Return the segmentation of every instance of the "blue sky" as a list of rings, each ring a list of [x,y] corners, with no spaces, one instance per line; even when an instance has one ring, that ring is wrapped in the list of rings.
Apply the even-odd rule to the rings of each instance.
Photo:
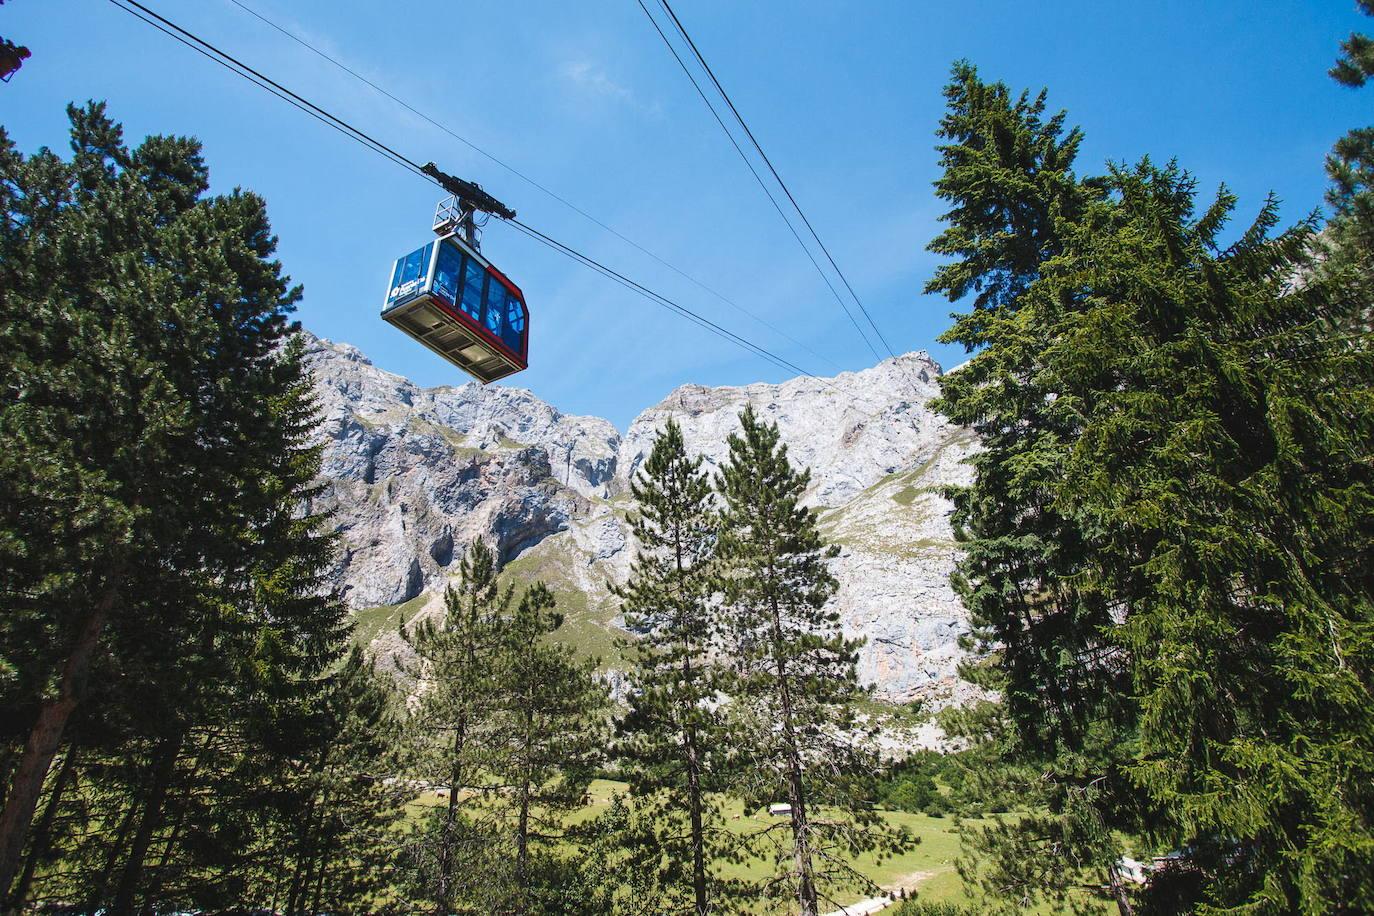
[[[1087,131],[1079,168],[1094,171],[1105,159],[1178,158],[1209,189],[1224,179],[1239,195],[1246,215],[1273,189],[1291,221],[1322,204],[1324,153],[1344,130],[1368,123],[1373,96],[1337,87],[1325,75],[1341,38],[1354,28],[1374,29],[1349,0],[1011,2],[676,0],[676,9],[895,349],[928,349],[948,367],[963,354],[935,342],[952,307],[920,292],[937,262],[923,247],[939,230],[933,131],[942,111],[941,89],[952,60],[965,57],[1014,87],[1049,87],[1051,102]],[[795,338],[795,345],[741,314],[268,28],[226,0],[146,0],[147,4],[411,156],[480,182],[534,225],[819,374],[862,368],[875,362],[632,0],[380,3],[357,0],[243,0]],[[203,140],[215,190],[249,187],[267,198],[286,270],[306,288],[298,318],[316,334],[357,344],[379,365],[428,385],[460,382],[465,377],[376,317],[391,261],[426,240],[437,190],[99,0],[10,0],[0,10],[0,34],[31,47],[34,56],[0,93],[0,120],[23,150],[65,146],[65,102],[103,97],[132,140],[150,133],[191,134]],[[532,313],[531,369],[511,379],[565,411],[605,416],[620,426],[681,383],[736,384],[788,375],[493,221],[483,251],[524,287]]]

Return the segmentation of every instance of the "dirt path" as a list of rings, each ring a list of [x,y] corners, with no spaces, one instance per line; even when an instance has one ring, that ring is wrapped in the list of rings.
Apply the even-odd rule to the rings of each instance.
[[[883,887],[885,891],[896,893],[903,890],[909,895],[922,882],[934,876],[938,872],[917,870],[901,876]]]
[[[884,896],[866,899],[844,907],[825,916],[870,916],[897,904],[898,900]],[[896,895],[904,891],[907,896],[911,895],[919,883],[935,875],[935,871],[915,871],[901,876],[883,887],[886,892]]]

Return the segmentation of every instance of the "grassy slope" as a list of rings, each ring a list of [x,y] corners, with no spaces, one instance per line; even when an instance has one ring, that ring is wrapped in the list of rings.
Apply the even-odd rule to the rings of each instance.
[[[581,580],[580,571],[586,562],[574,552],[570,532],[561,532],[548,537],[513,560],[502,571],[503,580],[516,582],[517,588],[541,580],[554,592],[559,608],[565,616],[564,625],[556,635],[559,641],[574,647],[580,656],[599,658],[604,666],[612,666],[618,655],[614,643],[619,631],[610,624],[616,612],[609,602],[597,601],[595,596],[589,597]]]
[[[430,597],[428,593],[422,594],[404,603],[365,608],[355,612],[353,633],[354,641],[360,646],[365,648],[379,635],[384,632],[395,630],[403,623],[408,623],[421,609]]]
[[[883,816],[890,823],[905,827],[919,841],[904,853],[878,863],[873,855],[862,856],[856,863],[860,872],[883,887],[919,887],[923,900],[964,900],[963,884],[954,869],[954,861],[959,853],[959,840],[953,819],[900,812],[884,812]],[[627,784],[608,780],[595,780],[589,788],[588,805],[569,820],[580,821],[597,815],[606,809],[615,795],[627,792]],[[737,802],[726,809],[730,828],[742,832],[777,822],[765,814],[740,815]],[[769,874],[769,864],[762,859],[725,867],[721,872],[728,877],[764,878]],[[412,817],[418,816],[424,808],[444,802],[435,793],[426,793],[408,808]],[[849,894],[842,898],[848,904],[860,899],[858,894]],[[918,874],[927,875],[917,883],[912,878]]]

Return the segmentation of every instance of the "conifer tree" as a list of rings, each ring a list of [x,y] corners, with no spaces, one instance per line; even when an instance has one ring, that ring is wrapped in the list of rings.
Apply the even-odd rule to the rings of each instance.
[[[408,771],[425,784],[447,787],[448,800],[416,837],[410,838],[411,854],[421,860],[423,896],[433,902],[436,913],[447,914],[463,893],[459,885],[468,884],[466,896],[472,897],[473,883],[483,883],[485,830],[462,815],[468,793],[481,791],[490,762],[490,742],[498,700],[498,674],[506,624],[511,612],[513,588],[499,585],[494,554],[479,537],[461,559],[458,586],[445,591],[445,612],[442,620],[424,620],[402,634],[417,656],[407,670],[419,693],[419,702],[410,719],[412,759]]]
[[[334,543],[306,511],[319,454],[306,440],[313,429],[314,408],[289,313],[300,292],[286,285],[261,199],[244,192],[202,200],[209,182],[197,143],[184,138],[152,137],[131,151],[100,105],[71,110],[73,159],[66,163],[47,150],[25,160],[0,136],[0,194],[7,216],[0,234],[0,401],[0,570],[8,610],[0,618],[0,656],[11,675],[1,689],[18,751],[0,819],[0,893],[11,885],[45,777],[65,740],[66,726],[87,698],[95,666],[118,685],[192,684],[184,677],[204,663],[193,692],[232,718],[235,677],[252,669],[253,646],[277,646],[304,695],[342,647],[342,607],[319,584]],[[123,865],[120,909],[128,910],[147,848],[163,825],[162,803],[175,777],[187,731],[146,717],[143,724],[163,729]]]
[[[717,549],[730,703],[744,796],[755,804],[781,797],[791,809],[787,823],[765,829],[754,841],[771,844],[778,872],[764,890],[769,896],[791,895],[803,916],[815,916],[831,891],[848,886],[872,886],[849,864],[855,854],[876,849],[882,854],[902,845],[903,837],[885,829],[872,808],[872,778],[878,763],[866,740],[872,736],[857,722],[856,703],[866,693],[856,678],[858,641],[843,636],[837,613],[825,607],[838,587],[826,564],[839,551],[822,543],[813,510],[801,505],[811,475],[792,468],[775,424],[763,424],[748,406],[740,416],[741,430],[729,437],[729,459],[715,481],[723,506]]]
[[[1374,125],[1354,129],[1338,140],[1326,161],[1327,173],[1332,182],[1326,196],[1333,213],[1327,228],[1327,252],[1337,271],[1354,270],[1368,283],[1374,276]],[[1338,83],[1350,88],[1363,88],[1374,73],[1374,39],[1359,32],[1351,34],[1341,46],[1342,54],[1329,73]],[[1374,309],[1366,309],[1355,329],[1369,330]],[[1367,15],[1374,15],[1374,0],[1358,0],[1359,9]]]
[[[489,742],[489,775],[496,794],[493,799],[505,859],[509,864],[508,884],[491,911],[525,916],[563,912],[558,842],[566,837],[565,816],[584,805],[588,785],[605,754],[607,702],[606,686],[595,676],[596,660],[577,660],[573,648],[552,639],[564,621],[550,589],[537,581],[526,590],[513,611],[500,622],[500,644],[492,691],[495,707]]]
[[[701,467],[702,459],[687,457],[680,427],[671,419],[655,439],[650,455],[631,485],[638,513],[629,520],[639,548],[626,586],[620,592],[627,626],[643,635],[625,648],[632,664],[627,676],[629,709],[621,721],[619,752],[638,802],[657,813],[663,892],[659,911],[707,914],[723,888],[711,872],[712,859],[724,852],[730,835],[722,828],[720,811],[707,792],[720,786],[727,735],[716,701],[721,682],[714,653],[718,646],[713,627],[711,560],[716,537],[710,480]]]
[[[1182,870],[1205,878],[1182,894],[1168,871],[1152,878],[1143,902],[1216,912],[1358,912],[1371,907],[1371,770],[1374,766],[1369,626],[1374,610],[1367,554],[1374,543],[1369,444],[1374,441],[1374,364],[1368,334],[1349,333],[1369,296],[1350,271],[1315,269],[1313,219],[1280,233],[1273,199],[1233,244],[1218,241],[1237,203],[1225,187],[1198,212],[1195,181],[1177,166],[1145,161],[1081,183],[1096,193],[1057,227],[1055,249],[1030,274],[1009,309],[962,315],[954,338],[982,347],[967,369],[946,381],[942,406],[953,419],[977,424],[987,446],[974,486],[958,495],[956,517],[971,537],[959,585],[1007,691],[1005,707],[1017,738],[1010,751],[1043,767],[1046,811],[980,833],[972,844],[985,855],[983,878],[1015,907],[1063,887],[1061,875],[1104,870],[1123,914],[1135,905],[1115,874],[1118,830],[1181,851]]]
[[[984,82],[971,64],[958,62],[945,91],[948,107],[939,129],[942,171],[936,194],[950,204],[946,228],[928,247],[955,259],[939,269],[925,290],[970,305],[940,339],[961,344],[975,356],[957,373],[944,376],[937,408],[953,421],[977,430],[982,448],[970,461],[977,473],[974,486],[953,489],[953,526],[964,548],[952,583],[970,612],[971,646],[991,655],[991,665],[966,664],[965,676],[998,692],[1002,708],[950,719],[948,725],[966,739],[996,743],[1022,765],[1001,773],[1017,783],[1007,788],[1046,813],[983,833],[973,826],[969,846],[987,860],[986,883],[1018,906],[1038,897],[1060,900],[1087,881],[1121,886],[1114,866],[1122,853],[1112,831],[1137,827],[1138,796],[1121,768],[1133,727],[1128,674],[1117,666],[1091,663],[1119,652],[1112,630],[1113,597],[1092,587],[1084,575],[1093,528],[1056,501],[1057,471],[1080,427],[1053,410],[1055,390],[1040,371],[1041,355],[1054,342],[1054,330],[1022,319],[1025,297],[1103,192],[1099,182],[1078,178],[1073,169],[1082,134],[1061,112],[1047,117],[1047,94],[1012,93],[1004,84]]]

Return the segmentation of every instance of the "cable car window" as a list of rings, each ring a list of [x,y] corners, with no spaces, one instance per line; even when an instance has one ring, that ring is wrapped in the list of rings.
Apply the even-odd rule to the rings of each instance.
[[[503,284],[491,277],[488,285],[485,314],[486,327],[494,334],[501,337],[505,307],[505,288]]]
[[[435,272],[434,291],[452,304],[458,301],[457,293],[463,253],[451,244],[440,243]]]
[[[393,283],[389,293],[389,300],[395,300],[413,295],[418,292],[427,272],[429,256],[433,242],[398,260],[393,279]]]
[[[403,283],[408,283],[415,280],[423,281],[427,272],[428,260],[432,247],[432,242],[408,256],[405,268],[405,273],[402,279]]]
[[[464,278],[461,305],[462,309],[475,320],[480,317],[483,285],[486,275],[485,270],[472,257],[465,257],[463,274]]]
[[[504,337],[506,343],[515,353],[519,354],[523,352],[522,339],[526,323],[526,314],[523,302],[513,294],[507,292],[506,298],[507,312],[506,330]]]

